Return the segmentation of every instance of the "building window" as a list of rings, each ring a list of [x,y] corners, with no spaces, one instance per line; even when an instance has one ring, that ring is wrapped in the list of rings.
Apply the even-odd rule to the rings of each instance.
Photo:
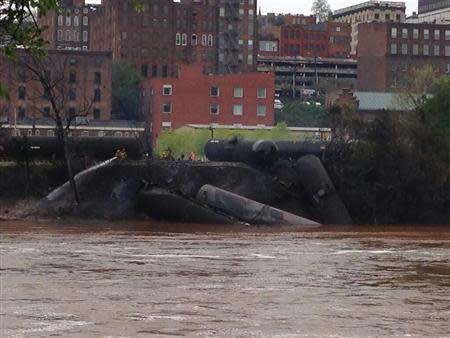
[[[243,96],[243,88],[241,87],[238,87],[234,88],[234,97],[237,98],[242,98]]]
[[[94,75],[94,83],[97,84],[101,84],[101,72],[95,72]]]
[[[413,29],[413,39],[417,40],[419,37],[419,30],[417,29]]]
[[[65,33],[65,40],[67,41],[71,41],[71,31],[67,30]]]
[[[74,16],[74,26],[78,27],[79,25],[79,16]]]
[[[89,24],[89,20],[87,16],[83,16],[83,25],[86,26]]]
[[[152,65],[152,77],[157,77],[157,72],[158,74],[157,69],[157,65]]]
[[[267,110],[267,109],[266,105],[258,105],[257,108],[257,116],[266,116]]]
[[[207,36],[208,35],[204,34],[202,36],[201,42],[202,46],[206,46],[207,44]]]
[[[74,31],[73,33],[74,37],[74,41],[79,42],[80,40],[80,35],[79,31]]]
[[[163,65],[162,68],[162,72],[161,76],[164,78],[167,78],[168,76],[168,67],[167,65]]]
[[[18,91],[18,99],[21,100],[25,100],[26,96],[26,90],[25,86],[19,86]]]
[[[403,39],[407,39],[408,37],[408,30],[407,28],[403,28],[402,31],[402,37]]]
[[[181,45],[181,35],[180,33],[176,33],[176,45]]]
[[[418,55],[419,53],[419,48],[418,44],[413,44],[413,55]]]
[[[62,26],[63,24],[63,16],[62,15],[58,15],[58,26]]]
[[[43,110],[43,117],[50,117],[50,107],[44,107]]]
[[[63,39],[63,32],[62,30],[58,30],[57,33],[57,39],[58,41],[62,41]]]
[[[423,45],[423,55],[428,56],[429,54],[429,45]]]
[[[398,28],[395,27],[391,28],[391,38],[395,38],[393,39],[397,38],[397,29]]]
[[[446,57],[450,56],[450,46],[445,46],[445,55]]]
[[[220,105],[216,103],[214,103],[210,105],[210,114],[213,115],[219,115],[220,111]]]
[[[424,39],[427,40],[428,40],[430,36],[429,35],[429,29],[424,29],[423,33],[424,35]]]
[[[220,96],[220,90],[218,86],[212,86],[210,89],[210,96],[216,97]]]
[[[65,22],[66,26],[71,26],[71,19],[70,15],[67,15],[66,18]]]
[[[266,88],[258,88],[257,93],[257,98],[264,99],[266,98]]]
[[[233,115],[239,116],[243,115],[243,108],[242,104],[234,104],[233,107]]]
[[[183,33],[182,35],[182,39],[181,40],[182,46],[186,46],[187,44],[187,34]]]
[[[435,45],[434,48],[434,56],[440,56],[440,47],[439,45]]]
[[[208,35],[208,46],[213,46],[213,37],[210,33],[210,35]]]
[[[141,76],[145,78],[148,76],[148,65],[146,64],[142,64],[141,67]]]
[[[83,40],[84,42],[88,41],[88,32],[87,31],[83,31]]]
[[[96,120],[100,119],[100,109],[97,108],[93,110],[93,116],[95,120]]]
[[[171,113],[172,111],[172,104],[169,102],[167,102],[163,104],[163,113]]]
[[[396,43],[392,43],[391,46],[391,54],[395,54],[393,55],[397,54],[397,45]]]
[[[402,55],[407,55],[408,53],[408,46],[405,42],[403,45],[402,43]]]
[[[94,101],[97,102],[101,101],[101,92],[99,88],[98,88],[94,90]]]
[[[172,127],[172,123],[170,122],[162,122],[162,130],[166,132],[170,132]]]
[[[75,101],[76,99],[76,89],[74,88],[70,88],[69,91],[69,100],[71,101]]]
[[[434,40],[440,40],[440,31],[438,30],[434,30]]]
[[[163,85],[163,94],[164,96],[168,96],[172,95],[172,85]]]
[[[445,39],[446,41],[450,41],[450,30],[446,30],[445,33]]]
[[[98,133],[98,137],[105,137],[105,131],[99,131]]]
[[[192,34],[191,39],[191,45],[196,46],[197,44],[197,36],[196,34]]]

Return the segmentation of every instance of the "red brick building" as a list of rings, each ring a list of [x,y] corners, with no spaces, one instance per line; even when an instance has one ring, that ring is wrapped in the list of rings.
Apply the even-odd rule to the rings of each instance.
[[[432,65],[438,73],[450,75],[450,25],[421,24],[395,23],[368,23],[359,25],[358,64],[358,72],[357,87],[358,91],[368,91],[385,92],[402,90],[413,68],[421,68],[427,65]]]
[[[189,124],[204,125],[224,125],[237,127],[246,126],[274,126],[274,107],[275,77],[273,73],[249,73],[222,75],[205,75],[197,64],[192,66],[181,66],[177,78],[155,78],[144,83],[145,92],[151,92],[151,107],[153,127],[153,139],[156,140],[163,130],[169,130],[176,129]]]
[[[205,73],[234,73],[256,70],[257,43],[256,0],[182,0],[176,2],[172,0],[149,0],[138,2],[131,0],[102,0],[102,4],[98,6],[84,5],[84,0],[64,0],[59,11],[50,13],[40,21],[44,25],[50,26],[44,38],[50,41],[53,48],[101,51],[112,51],[114,60],[125,60],[133,65],[143,77],[165,77],[176,76],[178,64],[201,64]],[[138,11],[135,4],[140,4]]]
[[[351,25],[344,23],[329,22],[310,25],[285,25],[281,26],[280,43],[280,56],[289,56],[293,57],[297,56],[310,57],[333,58],[348,58],[350,54],[351,30]]]
[[[45,16],[39,18],[39,25],[50,27],[43,33],[43,38],[50,43],[50,48],[54,49],[91,50],[91,25],[92,17],[95,13],[98,7],[93,5],[85,5],[84,0],[62,0],[59,11],[51,11]]]
[[[0,59],[0,80],[9,92],[10,101],[0,97],[0,116],[11,123],[53,116],[54,109],[49,99],[50,95],[54,97],[59,110],[61,109],[63,117],[68,117],[76,115],[87,115],[88,118],[98,120],[110,120],[111,114],[111,52],[91,52],[60,50],[50,50],[46,58],[31,57],[18,49],[16,59]],[[37,76],[44,76],[51,86],[51,90],[45,90]],[[35,70],[37,74],[31,71],[29,67]]]

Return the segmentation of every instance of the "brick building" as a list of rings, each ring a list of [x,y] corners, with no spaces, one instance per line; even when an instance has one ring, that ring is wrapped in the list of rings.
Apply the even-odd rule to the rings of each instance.
[[[257,41],[256,0],[182,0],[176,2],[172,0],[145,0],[141,2],[140,10],[136,10],[136,2],[132,0],[103,0],[100,6],[84,5],[84,0],[64,0],[59,11],[50,13],[40,20],[42,24],[50,27],[45,36],[53,48],[101,51],[112,51],[113,60],[125,60],[133,65],[143,77],[163,77],[176,76],[178,64],[201,64],[205,73],[234,73],[256,70]]]
[[[333,13],[333,20],[336,22],[351,24],[351,55],[356,57],[358,42],[360,40],[358,32],[359,32],[358,26],[362,23],[381,22],[405,22],[406,18],[406,6],[404,2],[370,0],[359,4],[340,9],[334,12]]]
[[[59,50],[49,50],[47,57],[43,58],[34,57],[18,50],[16,59],[0,59],[0,80],[9,92],[10,101],[0,97],[0,115],[3,121],[11,123],[48,117],[52,116],[54,110],[48,96],[54,97],[58,108],[62,110],[63,117],[78,115],[87,115],[88,118],[98,120],[108,120],[111,116],[111,52],[95,52]],[[45,89],[37,76],[45,77],[50,88]],[[33,68],[37,73],[32,72],[29,67]]]
[[[85,5],[84,0],[62,0],[59,11],[51,11],[45,16],[39,18],[39,25],[50,27],[43,33],[43,38],[50,43],[50,48],[54,49],[91,50],[91,27],[92,17],[97,10],[97,6],[91,5]]]
[[[281,26],[280,49],[280,56],[288,56],[292,57],[297,56],[331,58],[347,58],[350,54],[350,39],[351,29],[350,25],[345,23],[328,22],[310,25],[285,25]]]
[[[152,134],[154,141],[160,135],[162,130],[176,129],[189,124],[204,125],[224,125],[237,127],[250,126],[274,126],[274,101],[275,77],[273,73],[251,73],[220,75],[206,75],[198,65],[181,66],[177,78],[157,78],[149,80],[144,83],[145,92],[151,93],[151,105],[153,128]]]
[[[412,69],[432,65],[439,74],[450,74],[450,25],[420,24],[394,23],[371,23],[359,25],[360,42],[358,48],[358,74],[357,87],[358,91],[367,91],[386,92],[400,90],[405,84]]]

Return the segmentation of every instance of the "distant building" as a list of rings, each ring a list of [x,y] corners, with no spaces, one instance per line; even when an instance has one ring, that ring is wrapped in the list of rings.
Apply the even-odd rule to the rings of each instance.
[[[174,130],[187,125],[200,125],[216,127],[221,126],[231,126],[238,128],[250,126],[255,127],[273,126],[275,121],[274,114],[274,102],[275,80],[273,73],[248,73],[224,75],[204,75],[200,66],[192,65],[188,66],[182,65],[179,71],[178,77],[150,79],[143,84],[144,90],[144,96],[152,96],[149,100],[151,107],[153,129],[152,133],[154,141],[164,131]]]
[[[53,49],[74,49],[112,52],[113,60],[127,60],[144,78],[176,76],[178,64],[201,64],[205,73],[236,73],[256,70],[257,41],[257,0],[182,0],[176,2],[172,0],[161,0],[143,1],[140,10],[136,10],[137,1],[131,0],[103,0],[99,6],[84,5],[84,0],[65,0],[58,11],[52,11],[40,19],[40,23],[49,27],[44,37],[50,42]]]
[[[419,0],[418,13],[413,13],[413,15],[407,18],[407,23],[427,23],[446,24],[450,24],[450,1],[446,0]]]
[[[337,10],[333,14],[333,21],[351,24],[352,29],[351,36],[351,55],[356,56],[358,43],[360,39],[358,35],[358,25],[362,23],[379,22],[396,22],[398,23],[405,22],[406,18],[406,6],[404,2],[381,1],[372,0]]]
[[[0,119],[11,124],[42,118],[47,118],[53,116],[54,110],[48,98],[52,94],[63,108],[62,117],[68,118],[77,114],[86,115],[88,119],[103,120],[110,120],[111,114],[111,52],[95,52],[60,50],[49,50],[47,57],[43,58],[32,57],[17,49],[17,55],[15,59],[0,59],[0,82],[9,91],[10,101],[0,97]],[[28,65],[37,70],[39,75],[48,77],[53,87],[49,89],[43,87],[36,74],[29,70]],[[55,93],[48,93],[52,89]]]
[[[353,59],[331,58],[297,57],[274,57],[260,56],[258,59],[258,71],[263,72],[274,72],[276,76],[276,91],[283,96],[294,97],[302,97],[302,89],[309,89],[329,91],[336,88],[355,87],[357,74],[357,61]]]
[[[337,58],[348,58],[350,54],[351,25],[345,23],[327,22],[326,23],[299,25],[285,25],[281,26],[280,51],[279,55],[293,57],[297,56],[308,57]]]
[[[98,7],[94,5],[85,5],[84,0],[63,0],[59,10],[55,11],[49,11],[46,16],[39,17],[38,25],[50,27],[43,33],[43,38],[50,43],[50,48],[55,49],[78,50],[82,50],[86,51],[91,49],[91,25],[92,17],[95,13]]]
[[[360,40],[358,48],[358,70],[357,91],[382,92],[398,91],[404,88],[407,80],[411,75],[411,70],[424,67],[431,64],[439,74],[450,75],[450,25],[392,23],[376,23],[359,24],[359,32]]]

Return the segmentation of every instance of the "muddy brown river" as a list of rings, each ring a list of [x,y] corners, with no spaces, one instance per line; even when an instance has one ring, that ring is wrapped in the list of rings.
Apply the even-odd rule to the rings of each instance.
[[[281,337],[450,337],[450,227],[408,228],[370,227],[336,228],[304,232],[293,228],[271,229],[203,227],[140,223],[134,224],[118,223],[108,224],[42,223],[2,221],[0,225],[0,337]]]

